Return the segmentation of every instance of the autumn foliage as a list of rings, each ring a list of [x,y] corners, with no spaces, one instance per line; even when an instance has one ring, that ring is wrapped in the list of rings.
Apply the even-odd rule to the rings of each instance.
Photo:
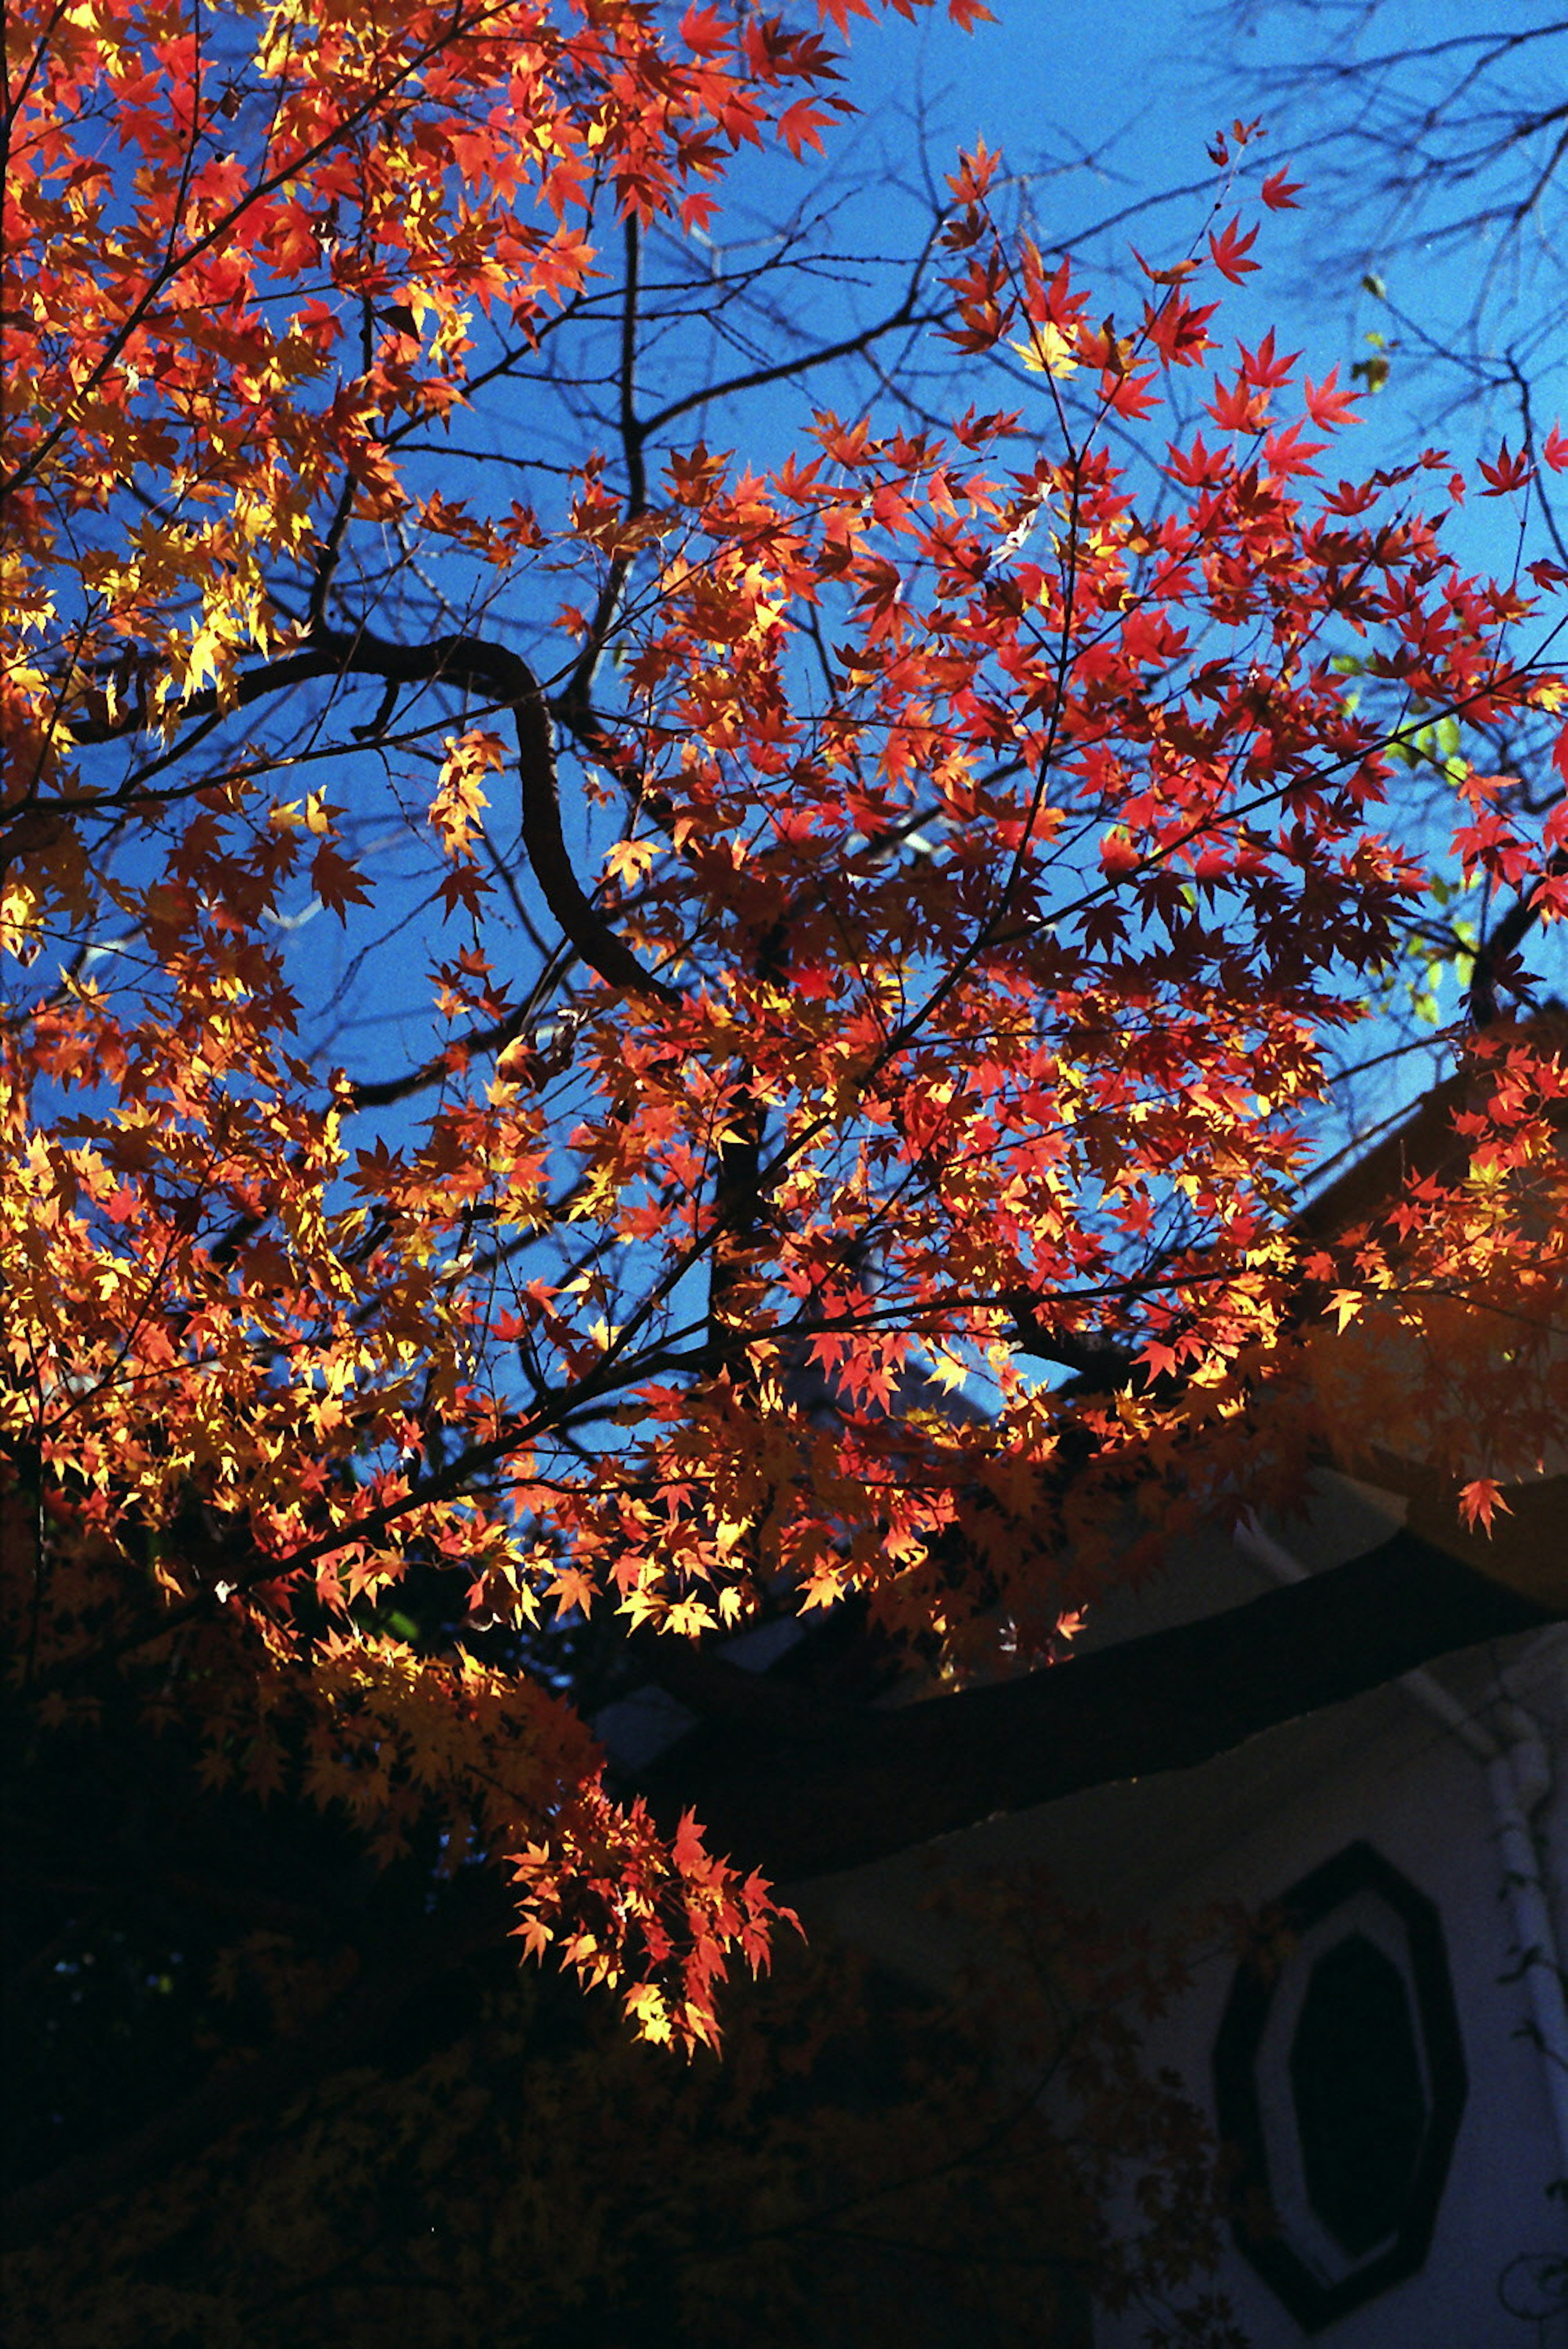
[[[1503,967],[1469,1044],[1456,1160],[1342,1239],[1296,1226],[1332,1062],[1439,887],[1483,886],[1542,925],[1568,911],[1568,802],[1492,770],[1490,742],[1561,708],[1538,608],[1564,577],[1470,578],[1444,550],[1464,482],[1446,456],[1346,479],[1355,399],[1274,347],[1223,342],[1218,297],[1258,266],[1260,223],[1295,198],[1280,171],[1251,199],[1241,131],[1213,218],[1121,319],[1010,222],[983,148],[954,168],[928,338],[961,386],[944,432],[881,409],[815,415],[793,458],[763,468],[681,435],[702,390],[639,407],[634,359],[652,242],[709,233],[737,153],[817,147],[840,109],[828,36],[745,7],[671,13],[640,0],[340,0],[235,8],[26,0],[7,14],[3,872],[5,1604],[17,1682],[47,1729],[125,1703],[190,1745],[205,1785],[308,1795],[391,1858],[426,1833],[446,1870],[480,1857],[511,1870],[522,1943],[613,1988],[647,2037],[710,2040],[725,1966],[767,1959],[771,1889],[614,1784],[572,1699],[571,1638],[607,1616],[648,1653],[846,1600],[940,1669],[1055,1653],[1074,1613],[1175,1528],[1284,1492],[1324,1453],[1414,1449],[1486,1516],[1502,1487],[1538,1473],[1562,1414],[1564,1070]],[[1322,1331],[1381,1314],[1401,1424],[1323,1376]],[[613,436],[596,442],[550,368],[610,321]],[[341,1011],[404,988],[383,1071],[355,1074]],[[1420,795],[1412,748],[1450,716],[1463,741]],[[1483,493],[1528,501],[1532,456],[1501,450]]]

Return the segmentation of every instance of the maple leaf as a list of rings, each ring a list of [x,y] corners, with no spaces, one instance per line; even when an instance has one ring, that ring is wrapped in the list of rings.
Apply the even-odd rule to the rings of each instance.
[[[1461,1512],[1466,1525],[1472,1527],[1478,1524],[1490,1535],[1495,1513],[1511,1514],[1510,1506],[1503,1497],[1501,1485],[1495,1480],[1481,1478],[1470,1481],[1462,1487],[1459,1495]]]
[[[1261,192],[1263,202],[1272,210],[1296,208],[1295,200],[1303,183],[1289,181],[1282,169],[1265,178],[1262,184]]]
[[[614,878],[634,886],[645,875],[655,861],[658,854],[658,843],[647,839],[639,841],[627,840],[616,843],[607,854],[605,861],[607,872]]]
[[[947,184],[956,202],[961,204],[977,205],[984,202],[1002,162],[1000,155],[988,149],[983,139],[979,139],[973,149],[961,155],[959,171],[948,177]]]
[[[1222,275],[1233,283],[1242,283],[1246,275],[1257,270],[1261,264],[1247,257],[1260,233],[1256,224],[1245,233],[1241,233],[1240,217],[1236,215],[1220,233],[1210,234],[1209,243],[1211,258]]]
[[[1145,274],[1156,285],[1173,287],[1181,285],[1199,266],[1197,261],[1190,258],[1167,267],[1158,267],[1150,264],[1134,248],[1135,256]]]
[[[1301,354],[1296,352],[1282,357],[1276,354],[1273,330],[1270,329],[1254,351],[1249,352],[1243,345],[1241,350],[1240,381],[1265,389],[1274,388],[1287,381]]]
[[[1303,395],[1308,412],[1314,423],[1324,429],[1333,429],[1354,416],[1359,397],[1355,392],[1336,389],[1338,372],[1336,366],[1320,385],[1314,387],[1308,378],[1303,384]]]
[[[832,108],[803,98],[791,106],[778,118],[776,128],[779,135],[798,161],[806,147],[823,152],[822,130],[832,119]]]
[[[1479,470],[1489,486],[1481,494],[1488,497],[1504,495],[1526,485],[1533,476],[1533,468],[1524,450],[1514,455],[1505,440],[1500,446],[1495,458],[1490,462],[1483,459],[1479,461]]]
[[[317,851],[310,864],[311,886],[321,904],[346,923],[349,905],[372,903],[373,894],[356,865],[326,843]]]
[[[1268,415],[1268,402],[1259,393],[1239,381],[1235,386],[1217,388],[1215,398],[1205,409],[1224,431],[1251,433],[1260,429]]]

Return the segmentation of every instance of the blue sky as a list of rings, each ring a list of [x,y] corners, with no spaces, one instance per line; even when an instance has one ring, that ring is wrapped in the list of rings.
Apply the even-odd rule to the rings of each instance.
[[[1103,268],[1123,262],[1130,242],[1161,260],[1186,249],[1200,226],[1215,176],[1205,149],[1234,117],[1265,121],[1252,181],[1285,163],[1303,184],[1300,211],[1269,220],[1256,252],[1263,269],[1225,304],[1227,326],[1248,336],[1275,323],[1315,377],[1369,357],[1369,333],[1392,345],[1390,384],[1365,418],[1368,463],[1438,420],[1461,461],[1493,447],[1511,417],[1484,403],[1459,417],[1442,414],[1449,397],[1420,366],[1406,317],[1440,344],[1452,342],[1501,240],[1495,220],[1445,245],[1426,233],[1440,225],[1440,209],[1417,196],[1404,213],[1369,195],[1369,163],[1401,160],[1376,143],[1394,100],[1341,89],[1327,105],[1344,121],[1366,107],[1367,148],[1323,143],[1330,113],[1271,83],[1336,46],[1339,58],[1376,57],[1407,45],[1448,44],[1456,74],[1472,62],[1462,43],[1485,31],[1514,32],[1552,19],[1545,5],[1513,0],[1501,10],[1469,0],[1377,0],[1376,6],[1227,0],[1176,7],[1152,0],[992,0],[996,23],[964,35],[939,3],[911,24],[894,18],[853,26],[846,86],[863,118],[836,151],[845,164],[873,156],[910,171],[921,119],[933,164],[980,134],[1033,183],[1033,205],[1042,243],[1070,242]],[[1544,348],[1531,344],[1532,297],[1541,282],[1529,269],[1498,287],[1489,356],[1517,336],[1544,397],[1568,414],[1568,332]],[[1523,51],[1493,85],[1546,107],[1568,80],[1568,30]],[[1568,288],[1568,253],[1551,250],[1553,219],[1543,213],[1525,251]],[[1504,202],[1512,192],[1506,169],[1476,171],[1464,201]],[[1363,234],[1394,307],[1366,291],[1355,243]],[[1438,90],[1432,73],[1398,76],[1390,87],[1414,94]],[[1550,152],[1551,126],[1516,151],[1528,162]],[[1085,246],[1085,231],[1136,206],[1134,216]],[[1512,561],[1506,534],[1491,541],[1493,564]]]

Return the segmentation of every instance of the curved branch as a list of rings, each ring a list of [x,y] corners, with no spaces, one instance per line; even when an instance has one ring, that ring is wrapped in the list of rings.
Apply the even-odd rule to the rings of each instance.
[[[309,680],[360,676],[379,678],[391,693],[402,686],[438,683],[475,691],[512,712],[517,749],[523,841],[530,865],[549,909],[579,956],[612,987],[672,1007],[683,1001],[680,990],[649,973],[585,894],[569,860],[562,830],[553,726],[542,688],[525,659],[508,648],[473,636],[447,636],[422,646],[400,646],[361,628],[351,632],[320,627],[302,649],[234,678],[225,690],[226,706],[245,707],[274,693]],[[220,708],[214,690],[192,696],[182,706],[183,716],[202,717]]]

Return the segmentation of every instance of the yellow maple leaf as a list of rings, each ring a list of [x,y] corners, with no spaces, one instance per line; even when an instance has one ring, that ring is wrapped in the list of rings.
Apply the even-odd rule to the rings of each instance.
[[[605,857],[606,871],[610,876],[629,885],[635,885],[650,868],[657,854],[657,843],[649,840],[626,840],[614,844]]]
[[[1010,347],[1021,357],[1027,370],[1064,379],[1078,371],[1080,364],[1068,336],[1048,319],[1031,326],[1029,341],[1011,340]]]

